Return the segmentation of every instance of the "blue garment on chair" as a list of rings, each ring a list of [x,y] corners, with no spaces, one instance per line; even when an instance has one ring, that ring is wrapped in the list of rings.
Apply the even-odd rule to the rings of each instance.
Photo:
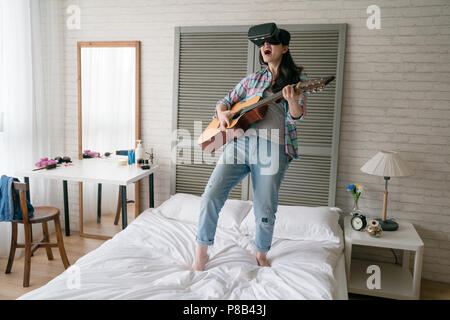
[[[13,198],[13,182],[15,181],[19,182],[18,178],[9,177],[3,174],[0,180],[0,222],[7,221],[13,221],[22,219],[22,211],[20,207],[19,191],[14,189],[15,195]],[[29,217],[32,217],[34,213],[34,209],[27,199],[26,204],[28,208]]]

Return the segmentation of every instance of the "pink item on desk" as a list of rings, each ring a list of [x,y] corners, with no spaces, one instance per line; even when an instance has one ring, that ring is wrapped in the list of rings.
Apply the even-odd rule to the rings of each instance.
[[[40,167],[45,167],[52,164],[57,164],[57,161],[52,160],[48,160],[48,158],[41,158],[40,161],[35,164],[36,166],[37,167],[42,168]]]
[[[100,157],[100,153],[98,152],[93,151],[89,150],[84,150],[83,154],[83,158],[91,158]]]

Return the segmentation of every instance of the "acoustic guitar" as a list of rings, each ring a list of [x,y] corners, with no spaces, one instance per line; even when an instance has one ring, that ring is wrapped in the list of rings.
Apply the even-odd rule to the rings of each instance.
[[[212,152],[225,144],[233,138],[242,136],[247,129],[255,122],[263,119],[269,104],[283,97],[282,91],[279,92],[260,101],[261,97],[257,96],[244,102],[239,102],[233,105],[230,110],[236,112],[230,120],[230,123],[223,132],[220,127],[220,121],[215,117],[199,137],[197,142],[205,152]],[[312,93],[320,92],[327,85],[335,79],[335,76],[330,76],[323,79],[300,82],[297,83],[294,88],[297,93],[304,92],[308,95]]]

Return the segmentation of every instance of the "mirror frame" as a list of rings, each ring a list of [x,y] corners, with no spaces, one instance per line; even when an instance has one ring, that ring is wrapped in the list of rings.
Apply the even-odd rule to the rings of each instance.
[[[78,97],[78,159],[82,160],[82,107],[81,72],[81,48],[90,47],[134,47],[136,50],[135,95],[135,141],[140,139],[140,60],[140,41],[77,41],[77,75]],[[108,240],[113,237],[107,236],[95,234],[87,234],[83,232],[83,182],[78,182],[79,190],[79,226],[80,236],[84,237]],[[134,183],[135,189],[135,218],[140,214],[140,186],[139,181]],[[135,148],[137,143],[135,142]]]

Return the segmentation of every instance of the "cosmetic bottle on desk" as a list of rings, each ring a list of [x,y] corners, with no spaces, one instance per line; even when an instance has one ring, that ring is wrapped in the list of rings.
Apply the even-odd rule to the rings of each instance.
[[[135,161],[136,165],[140,166],[140,161],[143,160],[144,160],[145,151],[143,146],[142,144],[142,140],[137,140],[137,146],[135,150]]]
[[[128,150],[128,165],[131,165],[135,163],[135,150]]]
[[[144,152],[148,155],[148,159],[144,159],[143,161],[143,165],[140,167],[143,169],[149,169],[154,166],[153,157],[153,148],[152,150],[149,154],[149,152]]]

